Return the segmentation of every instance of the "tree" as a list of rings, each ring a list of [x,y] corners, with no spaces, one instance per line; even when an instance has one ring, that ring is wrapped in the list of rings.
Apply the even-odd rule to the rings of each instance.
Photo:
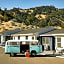
[[[29,25],[33,23],[36,18],[33,16],[31,16],[27,18],[25,23],[27,24],[25,25]]]
[[[7,8],[4,8],[4,11],[7,11]]]
[[[8,17],[6,13],[4,13],[4,21],[8,21]]]

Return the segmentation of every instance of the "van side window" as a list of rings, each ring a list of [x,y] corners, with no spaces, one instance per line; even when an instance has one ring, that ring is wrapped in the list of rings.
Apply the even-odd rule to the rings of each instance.
[[[7,45],[19,45],[19,43],[17,42],[8,42]]]
[[[30,42],[26,42],[26,45],[29,45]]]
[[[57,47],[61,48],[61,37],[57,37]]]
[[[17,42],[11,42],[11,45],[17,45]]]

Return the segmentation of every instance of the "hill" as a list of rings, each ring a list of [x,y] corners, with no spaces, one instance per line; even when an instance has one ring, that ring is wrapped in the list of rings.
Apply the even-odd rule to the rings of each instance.
[[[53,6],[42,6],[38,7],[27,9],[14,8],[9,10],[8,11],[6,7],[3,11],[0,7],[0,26],[1,28],[1,24],[4,22],[8,22],[12,19],[14,19],[16,20],[12,22],[16,22],[21,24],[24,23],[27,27],[29,25],[41,27],[47,27],[54,26],[52,27],[57,26],[59,26],[63,28],[64,28],[64,9],[60,9],[56,8]]]
[[[1,24],[0,22],[0,32],[5,32],[6,31],[19,29],[22,30],[33,29],[38,28],[40,28],[35,26],[29,25],[28,26],[23,23],[19,23],[14,21],[14,19],[7,22],[4,22],[4,20]]]

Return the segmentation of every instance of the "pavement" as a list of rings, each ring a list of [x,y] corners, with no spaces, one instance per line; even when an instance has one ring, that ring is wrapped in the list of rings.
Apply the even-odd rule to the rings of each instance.
[[[1,48],[0,46],[0,64],[64,64],[64,58],[60,58],[52,56],[44,55],[38,55],[35,57],[29,57],[29,58],[24,56],[24,55],[19,54],[15,57],[10,57],[9,54],[5,54],[4,52],[4,48]]]

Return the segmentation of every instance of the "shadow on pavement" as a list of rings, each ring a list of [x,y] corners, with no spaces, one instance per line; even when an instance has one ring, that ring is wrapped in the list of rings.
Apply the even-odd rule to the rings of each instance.
[[[34,57],[56,57],[56,55],[37,55]],[[32,57],[32,56],[31,55],[31,57]]]
[[[17,55],[14,57],[25,57],[25,55]]]
[[[37,55],[34,57],[56,57],[56,55]],[[14,57],[27,57],[24,55],[17,55]],[[33,57],[35,56],[31,56],[29,57]]]

